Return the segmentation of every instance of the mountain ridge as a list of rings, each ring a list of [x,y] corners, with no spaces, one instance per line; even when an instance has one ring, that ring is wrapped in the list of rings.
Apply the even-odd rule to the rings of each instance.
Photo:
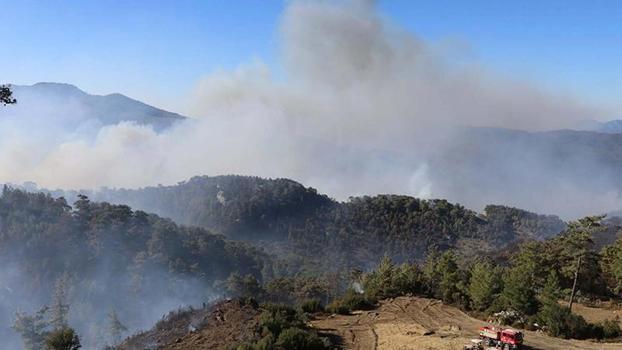
[[[82,124],[94,121],[102,126],[113,125],[125,121],[134,122],[141,125],[150,125],[157,131],[162,131],[188,118],[179,114],[161,109],[119,93],[114,93],[103,95],[90,94],[72,84],[51,82],[40,82],[32,85],[11,85],[13,93],[18,102],[13,108],[0,111],[1,114],[42,121],[52,120],[62,124],[70,131],[77,128]]]

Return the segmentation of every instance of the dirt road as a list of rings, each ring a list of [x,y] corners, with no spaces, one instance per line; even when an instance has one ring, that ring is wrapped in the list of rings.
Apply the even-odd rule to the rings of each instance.
[[[427,350],[461,350],[463,345],[472,338],[476,338],[478,329],[486,323],[471,317],[454,307],[448,306],[437,300],[412,297],[401,297],[391,300],[383,301],[377,310],[357,312],[353,315],[345,316],[341,315],[324,317],[312,322],[313,326],[320,331],[338,336],[346,349],[353,349],[404,350],[408,349]],[[597,343],[585,341],[565,340],[546,336],[542,333],[525,331],[526,349],[552,350],[603,350],[622,349],[622,343],[616,344]]]

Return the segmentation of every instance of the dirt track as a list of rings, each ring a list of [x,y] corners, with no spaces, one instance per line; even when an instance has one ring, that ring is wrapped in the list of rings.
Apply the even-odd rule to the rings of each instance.
[[[430,299],[411,297],[401,297],[393,300],[383,301],[377,310],[357,312],[353,315],[347,316],[338,315],[333,317],[325,317],[312,322],[313,326],[318,330],[338,336],[346,349],[380,349],[455,350],[461,350],[463,345],[476,336],[478,328],[485,323],[471,317],[454,307],[448,306],[439,301]],[[622,349],[622,344],[611,344],[572,340],[566,340],[549,337],[539,332],[525,331],[526,349],[557,350],[601,350]]]

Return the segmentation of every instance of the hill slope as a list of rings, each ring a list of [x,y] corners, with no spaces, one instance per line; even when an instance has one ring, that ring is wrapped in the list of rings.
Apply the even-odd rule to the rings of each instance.
[[[315,314],[310,323],[311,327],[322,335],[330,337],[333,344],[345,349],[383,349],[387,350],[408,349],[425,349],[462,350],[464,345],[474,338],[478,338],[478,328],[488,323],[472,317],[453,306],[447,305],[438,300],[419,297],[408,297],[404,296],[380,301],[378,308],[372,310],[356,311],[351,315]],[[223,301],[207,309],[185,310],[171,313],[150,330],[128,338],[117,349],[122,350],[164,349],[171,350],[219,349],[231,349],[234,345],[247,341],[255,341],[261,338],[259,323],[261,308],[242,304],[237,301]],[[621,349],[621,345],[617,343],[599,343],[587,341],[562,339],[547,336],[544,332],[524,331],[526,349],[539,350],[600,350]]]
[[[0,286],[0,324],[11,325],[17,310],[32,312],[42,306],[56,303],[69,304],[69,322],[76,325],[86,348],[101,348],[107,340],[105,336],[107,313],[116,309],[121,320],[132,331],[152,324],[161,314],[181,305],[198,304],[214,298],[218,293],[213,283],[225,279],[232,273],[250,274],[261,280],[263,270],[270,271],[270,259],[263,253],[243,243],[229,241],[204,229],[183,227],[155,215],[133,210],[129,206],[90,202],[87,198],[80,198],[73,209],[64,199],[56,199],[40,193],[32,194],[5,188],[0,198]],[[18,336],[7,328],[0,328],[6,349],[20,348],[10,342]]]

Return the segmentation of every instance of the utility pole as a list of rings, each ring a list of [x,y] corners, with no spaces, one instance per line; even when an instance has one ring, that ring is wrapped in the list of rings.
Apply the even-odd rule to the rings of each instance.
[[[571,312],[576,290],[576,286],[579,272],[581,264],[582,257],[581,254],[578,258],[577,267],[574,276],[574,280],[571,295],[569,305],[569,309]]]

